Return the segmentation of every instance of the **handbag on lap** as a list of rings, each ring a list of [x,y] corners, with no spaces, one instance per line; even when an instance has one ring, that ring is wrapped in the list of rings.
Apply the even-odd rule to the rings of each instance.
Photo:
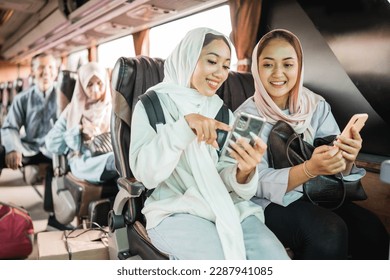
[[[302,139],[301,135],[297,134],[289,124],[283,121],[278,121],[271,130],[267,144],[268,146],[267,150],[268,154],[269,166],[278,169],[294,166],[302,163],[310,159],[315,147],[322,145],[330,145],[334,140],[336,136],[330,136],[323,138],[316,138],[314,141],[314,146],[308,143]],[[336,175],[319,175],[303,184],[303,190],[304,194],[313,204],[332,209],[337,209],[346,201],[355,201],[368,199],[364,190],[360,179],[355,181],[348,181],[344,179],[341,173]]]

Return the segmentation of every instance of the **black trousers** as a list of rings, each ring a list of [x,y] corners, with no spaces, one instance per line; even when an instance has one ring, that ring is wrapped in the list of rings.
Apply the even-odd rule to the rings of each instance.
[[[0,175],[2,170],[4,167],[5,169],[5,150],[4,146],[0,145]],[[1,138],[0,140],[1,142]]]
[[[24,157],[23,155],[22,162],[23,166],[32,165],[37,165],[42,163],[46,163],[49,165],[46,169],[44,183],[44,203],[43,207],[45,211],[49,212],[53,212],[54,211],[53,207],[53,203],[52,190],[51,186],[53,175],[53,171],[52,160],[41,153],[38,154],[31,157]]]
[[[379,218],[370,211],[351,202],[346,203],[338,209],[333,211],[314,205],[311,202],[301,199],[285,207],[272,203],[265,208],[265,223],[275,234],[283,244],[284,246],[292,249],[294,253],[294,259],[355,259],[372,260],[389,259],[389,235]]]

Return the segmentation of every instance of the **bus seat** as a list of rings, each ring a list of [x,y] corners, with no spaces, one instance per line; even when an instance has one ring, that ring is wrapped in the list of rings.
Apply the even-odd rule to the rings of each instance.
[[[108,217],[110,230],[109,247],[110,259],[126,259],[133,256],[138,256],[144,259],[168,259],[168,257],[155,248],[151,243],[144,228],[145,220],[141,212],[142,206],[146,198],[146,194],[144,186],[135,180],[129,166],[129,146],[131,127],[131,117],[134,107],[138,100],[138,96],[144,93],[146,89],[163,80],[163,59],[151,58],[144,56],[137,56],[139,57],[127,58],[123,57],[119,58],[114,67],[111,78],[111,88],[113,96],[113,112],[111,122],[112,140],[115,157],[115,163],[120,177],[117,182],[119,187],[119,191],[115,199],[113,207]]]
[[[0,105],[1,103],[0,110],[0,125],[1,127],[5,118],[7,113],[7,109],[4,100],[5,100],[6,90],[6,86],[5,82],[1,82],[0,85]]]
[[[222,85],[218,90],[217,93],[228,107],[234,112],[247,98],[251,97],[254,93],[254,82],[251,73],[247,72],[240,72],[230,71],[228,78]]]
[[[118,182],[120,188],[109,216],[110,238],[109,250],[111,259],[124,259],[138,255],[143,259],[168,259],[168,256],[159,251],[151,244],[144,226],[146,221],[141,212],[146,196],[145,186],[135,180],[129,165],[129,146],[131,127],[131,116],[139,95],[143,94],[147,89],[163,80],[163,60],[144,56],[129,58],[121,57],[116,63],[112,73],[111,82],[113,97],[113,112],[111,124],[112,136],[116,165],[120,175]],[[227,80],[220,88],[217,93],[231,110],[235,110],[238,106],[254,93],[253,79],[250,73],[241,73],[231,71]]]
[[[22,90],[23,92],[24,86],[24,80],[21,78],[17,78],[14,82],[15,95],[16,94],[17,94],[21,92]]]
[[[53,155],[53,177],[52,182],[53,210],[58,221],[63,224],[68,224],[76,218],[79,225],[84,221],[91,223],[98,221],[100,226],[108,226],[107,215],[112,203],[109,198],[114,198],[118,190],[116,183],[114,180],[98,184],[91,183],[77,178],[71,173],[65,155]],[[77,75],[72,71],[62,70],[59,76],[59,96],[57,104],[59,108],[59,113],[68,105],[72,97]],[[95,208],[90,206],[92,205],[108,209],[102,218],[95,215]],[[103,206],[102,203],[96,203],[99,201],[107,204]]]
[[[5,83],[4,82],[0,82],[0,103],[2,103],[3,95],[3,93],[5,89]]]
[[[16,94],[16,91],[14,87],[14,82],[12,81],[8,81],[7,85],[8,97],[8,105],[6,106],[9,106],[12,102]]]
[[[59,112],[62,112],[69,103],[71,100],[76,81],[77,73],[72,71],[66,70],[62,70],[59,74],[59,88],[58,101],[57,103]]]

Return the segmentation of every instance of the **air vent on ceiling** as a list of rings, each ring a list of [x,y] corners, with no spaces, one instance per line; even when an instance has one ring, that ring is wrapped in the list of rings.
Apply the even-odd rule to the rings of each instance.
[[[157,19],[163,16],[176,13],[176,10],[175,10],[160,8],[154,5],[149,5],[145,4],[140,6],[135,9],[131,10],[125,14],[128,16],[128,17],[145,21],[150,21],[154,19]]]
[[[127,26],[111,22],[106,22],[102,24],[101,24],[94,28],[94,31],[101,33],[110,35],[115,34],[117,34],[119,31],[130,30],[133,28],[128,26]]]

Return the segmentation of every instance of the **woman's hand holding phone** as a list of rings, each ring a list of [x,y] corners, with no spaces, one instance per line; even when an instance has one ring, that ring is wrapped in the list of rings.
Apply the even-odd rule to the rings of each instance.
[[[350,131],[351,133],[351,137],[348,137],[342,134],[337,137],[337,140],[334,145],[339,149],[342,150],[343,157],[349,162],[353,162],[355,161],[360,150],[362,146],[362,139],[360,135],[359,131],[357,127],[352,126]]]
[[[334,146],[330,148],[329,152],[332,157],[341,149],[344,153],[343,154],[345,159],[352,162],[355,160],[361,148],[362,144],[362,139],[360,135],[360,130],[364,127],[365,123],[368,118],[368,114],[363,113],[361,114],[357,114],[353,115],[348,123],[342,132],[337,138],[338,139],[334,142]]]
[[[233,126],[233,130],[229,133],[228,138],[222,150],[221,158],[232,158],[236,160],[238,164],[237,177],[237,181],[242,183],[245,182],[249,174],[253,171],[257,164],[261,161],[262,157],[266,150],[267,146],[259,136],[261,133],[262,128],[265,122],[265,119],[258,116],[253,115],[243,112],[237,114],[235,122]]]
[[[229,157],[232,158],[232,151],[235,150],[235,145],[232,145],[232,143],[238,143],[244,141],[253,147],[256,141],[254,139],[260,135],[264,124],[265,123],[265,119],[261,117],[249,114],[244,112],[241,112],[237,114],[233,127],[232,131],[228,135],[227,140],[224,145],[223,150],[222,148],[221,158]],[[241,137],[243,140],[238,141]]]
[[[244,137],[239,137],[234,143],[231,139],[229,144],[231,148],[226,147],[231,157],[237,160],[237,168],[238,168],[236,177],[238,183],[245,183],[248,177],[260,162],[267,148],[267,146],[262,139],[253,133],[249,133],[252,138],[253,142],[251,141],[253,144],[249,143]]]

